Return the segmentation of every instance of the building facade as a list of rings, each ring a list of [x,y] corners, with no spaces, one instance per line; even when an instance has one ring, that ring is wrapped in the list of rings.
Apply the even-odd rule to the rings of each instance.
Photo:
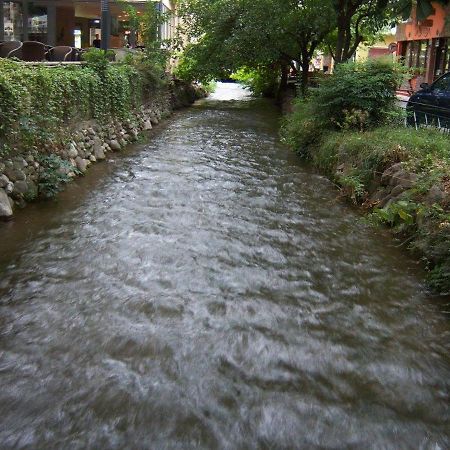
[[[415,75],[411,83],[412,90],[416,90],[422,82],[430,83],[444,73],[450,71],[450,6],[444,7],[438,3],[433,3],[434,12],[424,20],[420,21],[416,20],[415,13],[413,13],[411,18],[407,21],[398,25],[396,36],[398,45],[397,53],[403,60],[406,66],[414,69]]]
[[[96,34],[101,37],[101,20],[100,0],[0,0],[0,42],[14,40],[23,41],[32,40],[39,41],[52,46],[57,45],[67,45],[79,48],[91,47]],[[111,47],[124,47],[127,43],[127,36],[130,32],[126,14],[120,2],[110,0],[111,22]],[[156,7],[162,12],[172,11],[174,8],[172,0],[126,0],[142,13],[148,1],[154,1]],[[161,26],[160,35],[162,39],[170,39],[173,35],[177,19],[173,18]]]

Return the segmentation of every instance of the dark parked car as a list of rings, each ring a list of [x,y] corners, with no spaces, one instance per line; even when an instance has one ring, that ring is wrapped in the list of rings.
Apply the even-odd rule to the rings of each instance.
[[[420,125],[434,125],[446,128],[450,128],[450,72],[443,75],[430,85],[426,83],[421,84],[421,89],[410,97],[407,105],[408,119],[408,123],[413,126]]]

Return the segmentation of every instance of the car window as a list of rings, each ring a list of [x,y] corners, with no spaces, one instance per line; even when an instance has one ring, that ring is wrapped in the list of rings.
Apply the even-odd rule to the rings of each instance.
[[[433,90],[443,91],[448,92],[450,92],[450,74],[444,76],[438,80],[433,84]]]

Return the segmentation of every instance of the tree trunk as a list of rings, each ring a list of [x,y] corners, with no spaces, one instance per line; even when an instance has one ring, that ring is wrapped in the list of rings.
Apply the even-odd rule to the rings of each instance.
[[[300,86],[301,94],[303,98],[306,97],[307,92],[308,88],[309,72],[309,60],[305,60],[307,61],[302,61],[301,66],[302,69],[301,74],[301,81]]]
[[[281,66],[281,76],[279,85],[277,93],[276,100],[278,104],[282,104],[283,98],[285,93],[287,89],[288,83],[289,65],[282,63]]]

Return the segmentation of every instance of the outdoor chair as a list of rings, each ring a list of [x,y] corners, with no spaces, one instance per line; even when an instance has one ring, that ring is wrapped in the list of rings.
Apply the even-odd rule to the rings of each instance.
[[[50,49],[47,53],[47,57],[49,61],[72,61],[73,59],[74,48],[67,46],[56,46],[51,48]]]
[[[82,60],[82,56],[83,50],[78,48],[73,48],[72,51],[72,61],[80,62]]]
[[[22,44],[20,41],[7,41],[0,44],[0,57],[5,58],[10,57],[14,57],[21,58],[22,52],[21,54]]]
[[[22,61],[44,61],[46,54],[46,47],[43,43],[36,41],[24,41],[22,48]]]

